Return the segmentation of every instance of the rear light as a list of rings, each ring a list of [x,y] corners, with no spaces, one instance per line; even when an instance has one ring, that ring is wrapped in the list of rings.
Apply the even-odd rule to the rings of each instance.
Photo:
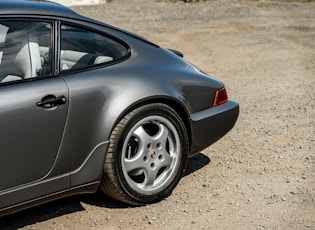
[[[222,104],[228,101],[228,96],[225,88],[223,88],[221,89],[216,92],[214,101],[213,106],[217,106]]]

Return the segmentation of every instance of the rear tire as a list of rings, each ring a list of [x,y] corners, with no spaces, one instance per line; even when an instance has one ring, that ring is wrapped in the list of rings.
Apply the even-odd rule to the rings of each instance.
[[[110,145],[105,160],[104,167],[104,171],[101,183],[101,190],[111,197],[120,201],[135,205],[142,205],[157,202],[169,196],[178,183],[183,174],[186,166],[189,147],[187,133],[183,122],[177,113],[170,107],[164,104],[155,103],[142,106],[132,111],[123,118],[120,121],[113,130],[110,137]]]

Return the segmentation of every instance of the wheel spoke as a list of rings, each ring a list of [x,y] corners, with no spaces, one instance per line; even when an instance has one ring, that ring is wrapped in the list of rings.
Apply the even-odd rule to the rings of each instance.
[[[150,165],[146,165],[145,169],[144,167],[145,179],[143,183],[144,186],[153,186],[157,179],[160,181],[160,176],[164,177],[171,168],[171,166],[174,160],[175,159],[168,154],[169,153],[165,153],[160,155],[161,156],[160,159],[156,160],[153,167]],[[159,173],[162,168],[163,170],[163,171],[161,175],[159,175],[159,179],[157,178]]]
[[[169,131],[167,127],[163,124],[159,123],[161,124],[158,124],[159,128],[159,130],[157,134],[153,137],[154,140],[159,142],[164,148],[166,145],[169,133]]]
[[[142,158],[143,154],[144,153],[138,153],[136,157],[134,157],[131,159],[126,159],[125,157],[124,161],[124,165],[127,172],[130,172],[137,169],[142,169],[144,167],[143,156]]]
[[[128,151],[128,160],[126,157],[124,160],[126,171],[129,172],[137,169],[141,169],[145,167],[145,163],[147,158],[147,154],[146,147],[151,141],[152,143],[152,137],[144,130],[143,126],[140,126],[133,132],[133,136],[137,138],[139,141],[139,148],[137,153],[131,158],[129,156],[131,155]]]
[[[154,183],[157,176],[158,170],[159,169],[154,169],[146,168],[144,172],[145,172],[145,179],[143,183],[144,186],[152,186]]]
[[[172,156],[167,153],[166,153],[162,154],[162,156],[163,160],[160,162],[159,166],[160,168],[165,167],[170,168],[170,166],[171,166],[175,156]]]
[[[146,146],[146,143],[150,143],[148,142],[152,141],[152,137],[144,130],[143,126],[140,126],[134,131],[133,136],[134,136],[138,138],[142,144],[140,145],[145,146]]]

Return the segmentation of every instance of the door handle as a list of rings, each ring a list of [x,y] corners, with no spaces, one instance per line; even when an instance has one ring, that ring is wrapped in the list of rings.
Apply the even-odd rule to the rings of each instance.
[[[52,95],[47,95],[49,96],[46,96],[40,101],[35,104],[39,107],[40,107],[48,109],[56,107],[59,105],[65,104],[67,102],[67,98],[66,97],[62,95],[63,96],[56,97]]]

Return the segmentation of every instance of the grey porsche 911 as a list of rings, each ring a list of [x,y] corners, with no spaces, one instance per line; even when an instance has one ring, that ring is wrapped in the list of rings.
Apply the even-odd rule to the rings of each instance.
[[[163,48],[142,37],[104,23],[79,15],[67,7],[50,2],[19,0],[1,0],[0,5],[0,216],[49,201],[78,193],[94,193],[99,189],[110,197],[132,205],[143,205],[160,201],[170,195],[182,176],[186,166],[187,158],[198,153],[218,140],[233,128],[239,113],[239,104],[228,98],[224,84],[207,75],[186,61],[181,52]]]

